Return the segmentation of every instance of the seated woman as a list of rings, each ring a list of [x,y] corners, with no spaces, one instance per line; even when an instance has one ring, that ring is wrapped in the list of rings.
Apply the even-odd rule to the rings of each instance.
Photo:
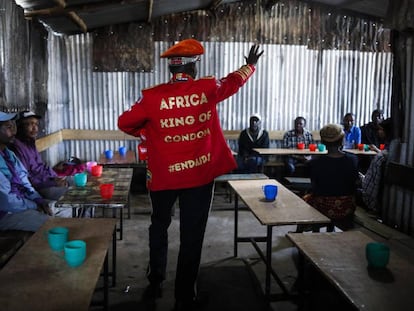
[[[311,181],[311,193],[304,198],[307,202],[332,220],[332,224],[329,226],[327,231],[334,231],[334,225],[344,230],[352,227],[353,216],[355,209],[354,196],[356,192],[358,177],[358,161],[355,155],[347,153],[341,151],[344,137],[344,133],[340,125],[332,124],[327,124],[320,131],[321,140],[326,146],[328,153],[320,157],[316,157],[309,162],[309,169]]]

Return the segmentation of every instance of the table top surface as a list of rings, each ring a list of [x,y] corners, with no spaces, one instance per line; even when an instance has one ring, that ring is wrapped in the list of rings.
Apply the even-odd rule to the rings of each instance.
[[[227,174],[221,175],[215,178],[215,181],[222,181],[237,180],[241,180],[260,179],[266,179],[270,178],[266,175],[262,173],[249,173],[245,174],[239,173],[241,174]]]
[[[118,151],[115,151],[112,159],[108,159],[106,158],[104,153],[101,154],[99,160],[98,159],[98,164],[106,166],[110,166],[129,165],[135,165],[138,163],[137,159],[136,152],[132,150],[128,150],[125,156],[121,156]]]
[[[116,225],[116,219],[108,218],[51,218],[27,241],[12,259],[0,271],[0,302],[1,310],[17,311],[22,310],[43,311],[88,310],[108,249],[112,244],[113,233]],[[63,252],[54,251],[50,249],[46,236],[46,230],[56,226],[66,226],[69,230],[69,240],[80,239],[87,243],[87,256],[85,261],[81,266],[74,268],[67,265],[63,257]]]
[[[377,152],[370,150],[366,151],[357,149],[343,149],[344,152],[353,153],[351,154],[360,155],[366,155],[373,156],[377,155]]]
[[[330,220],[280,183],[273,179],[263,180],[235,180],[229,181],[230,185],[255,216],[261,224],[270,226],[279,225],[309,224],[320,223],[330,223]],[[262,187],[267,184],[273,184],[278,186],[278,194],[276,200],[272,202],[265,201]]]
[[[100,206],[111,208],[124,208],[128,203],[129,195],[129,191],[133,173],[133,168],[116,168],[104,167],[101,177],[95,177],[89,174],[87,183],[85,187],[78,187],[74,185],[56,202],[55,206],[60,207],[73,208],[77,207]],[[100,190],[99,186],[105,183],[114,183],[114,193],[112,199],[103,199],[100,194]]]
[[[327,154],[326,150],[321,152],[317,148],[316,151],[311,151],[308,149],[287,148],[254,148],[253,150],[260,154],[261,155],[316,155]]]
[[[347,232],[300,234],[290,232],[287,236],[298,248],[322,273],[334,286],[344,293],[350,302],[360,310],[384,311],[395,310],[405,310],[414,304],[414,263],[396,254],[391,247],[390,261],[386,269],[376,269],[368,268],[365,256],[365,247],[368,242],[375,241],[360,231],[348,231]]]

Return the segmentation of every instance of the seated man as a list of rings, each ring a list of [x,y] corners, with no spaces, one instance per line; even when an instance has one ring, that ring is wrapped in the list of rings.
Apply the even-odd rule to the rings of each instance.
[[[346,149],[356,149],[357,145],[361,143],[361,132],[360,128],[354,125],[355,121],[355,117],[353,113],[346,113],[343,118],[343,122],[342,122],[345,135],[344,137],[344,141],[343,148]]]
[[[16,122],[17,126],[17,131],[15,139],[8,147],[13,151],[23,164],[29,173],[29,179],[34,188],[41,194],[43,198],[50,200],[58,200],[68,189],[68,183],[65,177],[58,177],[55,171],[46,164],[42,159],[40,154],[36,148],[35,141],[38,134],[40,116],[28,111],[19,112]]]
[[[313,136],[311,132],[305,128],[306,126],[306,118],[299,116],[294,121],[294,129],[291,130],[285,133],[283,139],[283,148],[297,148],[297,143],[305,143],[305,148],[309,148],[309,144],[313,144],[314,142]],[[292,175],[296,170],[296,165],[299,163],[304,163],[310,160],[311,156],[303,156],[299,155],[297,156],[292,156],[286,157],[285,163],[288,175]]]
[[[265,130],[261,129],[261,118],[259,114],[255,114],[250,117],[249,128],[244,129],[240,134],[238,141],[238,157],[237,155],[238,171],[241,173],[254,173],[258,171],[258,167],[262,165],[263,159],[260,155],[253,151],[253,148],[269,148],[269,133]]]
[[[361,127],[361,143],[370,145],[372,144],[378,147],[381,144],[386,144],[384,133],[380,125],[384,120],[384,115],[383,110],[377,109],[372,112],[371,118],[371,122],[362,126]]]
[[[13,152],[6,147],[14,137],[16,132],[15,118],[16,114],[0,112],[0,190],[3,200],[8,199],[1,204],[0,217],[0,229],[4,230],[11,229],[34,231],[46,220],[45,216],[52,215],[52,212],[48,204],[32,186],[27,176],[27,172],[23,165]],[[45,213],[43,217],[38,212]],[[24,219],[23,223],[19,223],[22,218]],[[20,214],[15,216],[9,214]],[[34,217],[34,219],[29,218]]]

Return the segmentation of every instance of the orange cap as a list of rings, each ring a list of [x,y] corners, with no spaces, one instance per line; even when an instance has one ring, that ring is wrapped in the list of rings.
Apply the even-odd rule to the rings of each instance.
[[[204,48],[199,41],[198,41],[194,39],[186,39],[177,43],[164,52],[160,57],[162,58],[185,57],[191,57],[204,54]]]

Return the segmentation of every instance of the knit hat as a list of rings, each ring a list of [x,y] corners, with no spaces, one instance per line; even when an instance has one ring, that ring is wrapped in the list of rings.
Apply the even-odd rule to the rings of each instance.
[[[330,142],[335,142],[341,140],[344,136],[344,132],[341,126],[336,124],[326,124],[320,131],[321,140],[323,141]]]

